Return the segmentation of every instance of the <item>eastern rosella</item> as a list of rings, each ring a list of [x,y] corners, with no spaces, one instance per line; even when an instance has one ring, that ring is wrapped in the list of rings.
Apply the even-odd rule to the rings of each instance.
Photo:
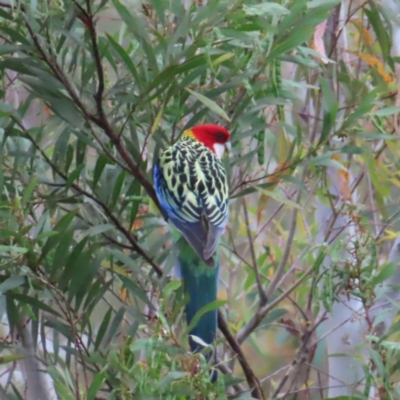
[[[219,263],[216,251],[220,238],[225,229],[228,218],[228,202],[229,194],[227,176],[220,160],[225,150],[230,148],[230,134],[225,128],[207,123],[184,131],[180,139],[162,153],[154,169],[154,182],[156,193],[164,215],[183,236],[177,242],[179,249],[178,260],[185,294],[190,296],[185,309],[188,326],[199,309],[216,300]],[[198,337],[204,342],[210,344],[216,339],[217,323],[217,309],[204,313],[190,334]],[[189,341],[192,352],[200,351],[202,346],[190,337]]]

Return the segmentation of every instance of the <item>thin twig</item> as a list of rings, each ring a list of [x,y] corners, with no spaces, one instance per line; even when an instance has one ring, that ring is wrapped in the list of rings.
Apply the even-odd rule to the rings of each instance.
[[[256,257],[255,252],[253,240],[251,232],[247,206],[245,198],[242,199],[243,210],[246,227],[249,244],[250,252],[252,260],[252,267],[254,271],[259,295],[260,299],[260,305],[263,306],[267,303],[267,297],[265,293],[262,285]]]
[[[103,84],[99,83],[95,96],[97,115],[92,114],[85,106],[65,75],[61,67],[57,64],[56,59],[48,56],[41,45],[39,40],[29,23],[25,21],[26,26],[31,37],[42,59],[52,71],[54,75],[64,86],[72,100],[81,112],[88,123],[92,122],[98,126],[115,146],[117,151],[128,167],[130,172],[138,181],[145,190],[154,203],[159,207],[159,203],[154,189],[152,185],[145,176],[141,170],[139,164],[135,163],[121,139],[121,137],[114,131],[105,115],[100,96],[103,96],[104,86],[104,78],[102,70],[101,60],[98,51],[97,42],[97,38],[92,36],[92,46],[94,42],[93,52],[97,52],[97,57],[95,57],[96,69],[98,74],[99,80],[103,80]],[[94,24],[93,16],[86,21],[89,25],[91,35],[93,35]]]
[[[283,300],[299,286],[314,270],[314,266],[311,266],[296,282],[275,299],[271,302],[267,304],[263,307],[258,309],[255,314],[250,320],[239,332],[236,337],[237,343],[243,343],[246,339],[258,326],[262,321],[267,313]]]
[[[266,297],[268,298],[275,292],[277,285],[280,280],[286,266],[288,260],[291,253],[291,249],[297,225],[297,220],[298,208],[294,208],[292,213],[290,226],[288,238],[282,258],[279,265],[276,270],[274,276],[271,281],[265,293]],[[302,193],[300,189],[297,193],[296,200],[294,201],[299,205]],[[303,172],[303,180],[308,169],[306,167]]]
[[[81,194],[89,198],[99,205],[121,233],[123,233],[126,238],[138,254],[140,254],[152,267],[160,278],[162,275],[162,271],[158,265],[154,263],[151,257],[142,249],[133,236],[122,224],[119,220],[111,211],[104,202],[103,202],[95,196],[82,188],[76,183],[72,183],[71,187]],[[12,116],[12,118],[17,124],[27,139],[29,139],[50,167],[61,177],[66,181],[68,180],[68,176],[61,171],[49,158],[43,150],[16,117]]]
[[[290,225],[288,238],[282,258],[268,287],[265,292],[265,295],[268,300],[275,291],[282,276],[291,252],[292,246],[297,225],[297,219],[298,209],[297,207],[293,209],[291,220],[291,225]],[[245,326],[240,331],[237,336],[238,343],[241,343],[254,331],[271,308],[271,304],[277,304],[275,299],[275,301],[264,306],[259,305],[259,307],[255,314]],[[308,167],[305,166],[302,173],[301,182],[305,181],[308,171]],[[298,190],[295,201],[298,205],[301,199],[302,191]]]

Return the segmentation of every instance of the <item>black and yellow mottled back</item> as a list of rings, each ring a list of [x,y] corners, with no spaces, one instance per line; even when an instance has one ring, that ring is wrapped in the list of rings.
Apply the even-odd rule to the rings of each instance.
[[[163,210],[167,216],[206,263],[212,259],[215,249],[227,223],[229,190],[226,174],[222,164],[211,150],[195,139],[188,137],[184,137],[163,152],[155,168],[154,177],[156,192]]]

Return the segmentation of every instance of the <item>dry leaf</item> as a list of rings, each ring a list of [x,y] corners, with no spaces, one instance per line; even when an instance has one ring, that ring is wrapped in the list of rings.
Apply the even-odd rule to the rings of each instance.
[[[271,192],[275,187],[280,181],[281,179],[281,173],[285,173],[286,171],[285,167],[287,166],[288,162],[287,160],[284,161],[279,163],[275,169],[272,175],[269,177],[268,182],[271,183],[275,184],[275,185],[268,188]],[[266,207],[270,197],[266,194],[262,193],[260,196],[257,209],[257,223],[259,223],[261,219],[261,216],[263,211]]]
[[[350,186],[350,181],[349,172],[346,170],[339,170],[335,172],[338,174],[339,192],[342,198],[343,199],[347,201],[352,202],[352,196]],[[339,162],[341,161],[339,155],[333,155],[332,159]]]
[[[387,83],[392,83],[394,80],[391,74],[390,74],[385,70],[384,65],[380,59],[372,55],[359,52],[348,51],[348,52],[356,55],[363,61],[367,63],[370,67],[374,67],[381,76],[385,81]]]
[[[121,286],[119,286],[119,290],[120,298],[125,304],[130,305],[130,301],[128,293],[126,288],[124,288]]]
[[[43,107],[43,113],[47,116],[51,116],[52,114],[52,112],[50,108],[45,104]]]
[[[371,46],[374,42],[374,41],[371,35],[366,27],[361,23],[360,19],[356,18],[350,21],[353,25],[357,27],[360,33],[361,41],[362,39],[363,44],[367,46]]]
[[[328,62],[328,59],[326,53],[324,42],[323,38],[327,23],[327,19],[316,26],[315,29],[313,39],[313,48],[319,53],[321,57],[321,61],[325,64],[329,63]]]
[[[137,217],[140,217],[148,214],[149,210],[149,206],[141,204],[140,203],[139,208],[137,213]],[[142,219],[138,218],[140,219],[135,219],[130,230],[133,231],[137,230],[143,227],[143,223]]]

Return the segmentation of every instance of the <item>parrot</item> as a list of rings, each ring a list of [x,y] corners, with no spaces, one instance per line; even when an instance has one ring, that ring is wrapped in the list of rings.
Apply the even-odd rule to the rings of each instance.
[[[184,292],[189,298],[185,306],[186,319],[188,327],[198,311],[217,299],[217,290],[219,273],[218,244],[227,224],[228,216],[229,186],[226,172],[221,160],[226,150],[229,152],[231,145],[229,131],[221,126],[210,124],[203,124],[184,130],[181,136],[174,144],[163,151],[155,165],[153,178],[155,191],[165,218],[180,233],[175,241],[178,248],[178,265],[183,285]],[[193,340],[193,336],[200,338],[207,346],[215,341],[217,332],[217,308],[204,313],[189,333],[189,345],[193,353],[201,351],[203,347],[198,341]],[[205,358],[210,360],[211,354]]]

